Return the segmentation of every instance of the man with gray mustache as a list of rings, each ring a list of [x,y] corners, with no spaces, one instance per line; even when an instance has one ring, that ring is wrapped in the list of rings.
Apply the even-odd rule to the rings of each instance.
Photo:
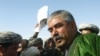
[[[100,37],[97,35],[93,33],[88,34],[84,35],[82,35],[78,32],[75,20],[74,19],[74,18],[71,13],[65,10],[59,10],[54,12],[49,16],[48,20],[47,25],[48,23],[48,29],[51,34],[51,35],[55,42],[57,50],[58,50],[61,55],[62,56],[100,56],[99,51],[100,53]]]

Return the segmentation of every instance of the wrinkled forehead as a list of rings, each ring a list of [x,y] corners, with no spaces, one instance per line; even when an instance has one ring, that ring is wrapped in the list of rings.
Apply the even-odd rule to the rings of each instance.
[[[49,17],[47,24],[48,24],[48,25],[55,22],[56,23],[57,22],[64,21],[63,17],[60,15],[55,15],[57,16]]]
[[[59,18],[55,18],[48,21],[48,27],[51,27],[59,23],[65,22],[64,21],[64,20]]]

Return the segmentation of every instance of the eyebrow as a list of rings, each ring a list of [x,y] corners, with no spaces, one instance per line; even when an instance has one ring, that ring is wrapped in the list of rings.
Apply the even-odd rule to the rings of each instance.
[[[55,27],[60,24],[62,24],[62,22],[59,22],[54,25],[52,26]],[[47,29],[49,30],[48,31],[52,28],[51,27]]]

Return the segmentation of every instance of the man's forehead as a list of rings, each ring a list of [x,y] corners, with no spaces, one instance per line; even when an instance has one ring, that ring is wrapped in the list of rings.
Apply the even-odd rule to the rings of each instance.
[[[63,17],[60,15],[55,15],[57,16],[49,17],[49,21],[55,20],[59,19],[57,20],[62,20]]]
[[[52,27],[59,23],[63,23],[62,22],[61,20],[56,20],[55,19],[51,20],[48,24],[49,27]]]
[[[55,23],[65,21],[64,19],[60,18],[53,18],[48,22],[51,23]]]
[[[48,25],[48,29],[55,27],[60,24],[64,24],[65,21],[55,21],[54,23],[52,22]]]

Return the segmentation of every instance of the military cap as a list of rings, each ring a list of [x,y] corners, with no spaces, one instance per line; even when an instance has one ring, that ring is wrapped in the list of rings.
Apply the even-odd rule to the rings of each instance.
[[[40,38],[33,38],[33,39],[29,41],[29,46],[34,46],[39,44],[43,44],[43,40]]]
[[[5,32],[0,32],[0,43],[17,43],[21,41],[22,39],[22,37],[18,34],[13,32],[7,31]]]
[[[79,31],[85,30],[89,30],[93,32],[94,33],[98,34],[99,32],[99,27],[95,26],[97,25],[92,24],[82,23],[84,24],[80,24],[79,27]]]

